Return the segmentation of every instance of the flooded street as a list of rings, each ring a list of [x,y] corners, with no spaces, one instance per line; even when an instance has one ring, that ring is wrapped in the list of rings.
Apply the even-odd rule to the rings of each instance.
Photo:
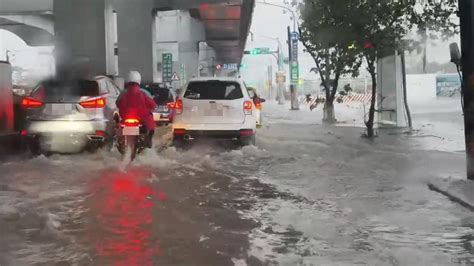
[[[464,153],[424,150],[417,138],[381,132],[379,138],[373,142],[360,138],[361,129],[346,127],[324,127],[307,120],[286,122],[284,114],[274,112],[269,108],[265,126],[258,132],[257,145],[241,149],[221,148],[204,144],[182,151],[167,146],[166,129],[156,138],[158,152],[147,151],[130,166],[124,165],[117,151],[30,158],[22,154],[4,158],[0,164],[0,265],[301,265],[471,265],[474,261],[474,217],[472,213],[427,188],[426,182],[431,179],[464,175]]]

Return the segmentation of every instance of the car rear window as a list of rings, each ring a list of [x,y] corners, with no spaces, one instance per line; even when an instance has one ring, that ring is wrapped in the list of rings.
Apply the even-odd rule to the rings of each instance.
[[[42,83],[32,92],[32,96],[41,98],[45,97],[66,96],[99,96],[100,92],[98,83],[96,81],[82,80],[73,82],[47,81]]]
[[[157,105],[163,105],[167,103],[171,102],[174,100],[171,93],[168,89],[160,89],[162,88],[155,90],[154,97],[154,99]]]
[[[239,99],[243,98],[243,94],[239,83],[230,81],[208,81],[196,82],[197,81],[189,83],[189,84],[183,98],[198,100],[232,100]]]

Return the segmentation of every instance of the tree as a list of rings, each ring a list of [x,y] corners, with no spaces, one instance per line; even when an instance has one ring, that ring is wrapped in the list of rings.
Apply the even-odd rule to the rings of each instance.
[[[436,32],[440,32],[442,36],[448,36],[455,33],[455,23],[452,22],[451,17],[454,13],[455,9],[455,5],[454,1],[428,1],[421,5],[416,3],[416,1],[395,1],[367,0],[363,1],[355,0],[348,0],[354,8],[348,20],[344,22],[345,26],[352,28],[352,31],[360,33],[355,36],[356,47],[360,52],[360,56],[367,62],[367,71],[370,73],[372,81],[372,98],[369,111],[369,117],[366,122],[367,130],[367,136],[371,138],[375,136],[374,129],[375,107],[377,87],[376,64],[378,59],[389,55],[393,55],[395,51],[404,52],[407,50],[411,51],[419,47],[424,40],[418,40],[408,37],[410,33],[417,29],[423,31],[432,30]]]
[[[335,123],[336,121],[334,110],[334,101],[337,91],[340,77],[345,75],[358,76],[359,69],[361,65],[361,58],[357,56],[358,52],[354,45],[354,33],[351,28],[346,25],[342,19],[351,16],[349,8],[346,0],[304,0],[300,7],[301,17],[302,23],[300,27],[300,39],[307,51],[312,57],[317,66],[311,70],[319,74],[326,96],[326,100],[324,106],[324,113],[323,122],[328,123]]]

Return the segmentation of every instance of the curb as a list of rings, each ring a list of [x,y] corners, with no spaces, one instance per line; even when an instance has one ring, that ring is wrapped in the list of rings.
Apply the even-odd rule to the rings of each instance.
[[[437,185],[437,184],[429,182],[428,184],[428,188],[433,191],[437,192],[445,196],[450,200],[461,205],[462,206],[474,212],[474,204],[471,203],[466,200],[465,200],[451,192],[450,193],[449,187],[445,188],[441,188],[441,186]]]

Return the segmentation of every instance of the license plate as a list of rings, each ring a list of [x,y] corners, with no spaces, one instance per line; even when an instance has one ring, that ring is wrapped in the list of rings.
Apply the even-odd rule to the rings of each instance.
[[[170,110],[165,106],[160,106],[156,109],[159,111],[163,112],[167,112]]]
[[[223,116],[224,111],[223,109],[223,105],[221,104],[215,103],[211,103],[208,109],[206,110],[205,111],[205,116]]]
[[[123,127],[122,130],[122,135],[125,136],[138,136],[139,134],[139,127]]]
[[[153,117],[155,121],[159,121],[161,117],[161,114],[159,113],[153,113]]]
[[[72,104],[50,104],[48,109],[46,110],[52,115],[66,115],[73,114],[75,110],[74,105]]]

